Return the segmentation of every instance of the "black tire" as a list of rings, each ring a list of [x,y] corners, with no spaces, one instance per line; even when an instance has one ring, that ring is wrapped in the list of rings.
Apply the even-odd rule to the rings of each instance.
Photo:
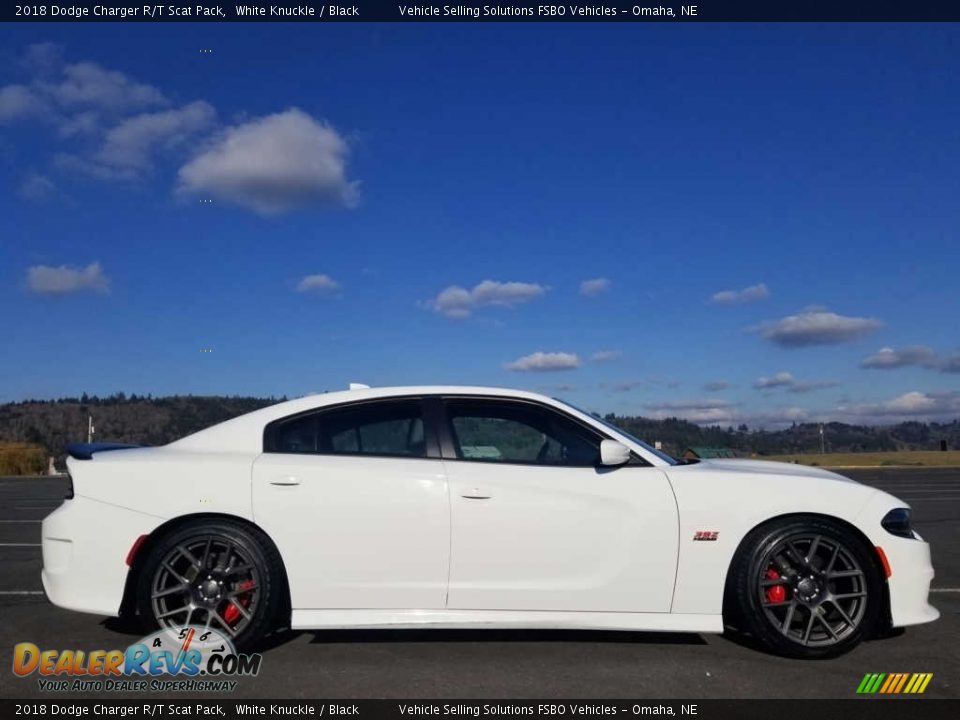
[[[738,628],[748,633],[766,650],[782,656],[810,659],[834,657],[849,651],[872,633],[883,611],[884,586],[873,549],[841,523],[826,518],[800,516],[770,522],[758,527],[745,537],[733,562],[727,589]]]
[[[153,631],[163,626],[178,627],[187,624],[210,626],[230,637],[238,650],[256,647],[277,624],[285,590],[281,559],[273,543],[261,532],[240,522],[224,518],[189,520],[152,541],[140,569],[136,597],[137,612],[146,630]],[[184,611],[175,612],[182,603]]]

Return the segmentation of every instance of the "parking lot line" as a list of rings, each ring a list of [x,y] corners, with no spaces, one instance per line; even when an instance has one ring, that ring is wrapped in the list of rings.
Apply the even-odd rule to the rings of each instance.
[[[26,524],[27,523],[41,523],[41,520],[0,520],[0,523],[5,524],[22,523]]]
[[[0,547],[40,547],[42,543],[0,543]]]
[[[42,590],[38,591],[34,590],[27,591],[19,590],[12,591],[0,591],[0,596],[17,596],[38,595],[42,595],[44,594]]]

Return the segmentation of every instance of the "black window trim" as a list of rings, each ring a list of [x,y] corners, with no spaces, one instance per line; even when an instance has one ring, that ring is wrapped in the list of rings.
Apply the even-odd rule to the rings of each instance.
[[[431,407],[428,395],[412,394],[354,400],[316,407],[270,421],[264,428],[262,440],[262,452],[266,454],[281,455],[301,455],[321,457],[389,458],[399,460],[442,460],[439,440],[435,429],[440,426],[435,415],[436,409]],[[424,431],[425,454],[421,457],[380,453],[349,452],[285,451],[276,449],[276,431],[281,425],[310,416],[320,416],[325,413],[376,404],[381,405],[411,401],[419,401]]]
[[[426,403],[437,406],[431,419],[437,422],[436,431],[442,456],[445,461],[480,463],[494,466],[511,465],[526,467],[557,468],[569,469],[574,468],[586,469],[600,467],[599,462],[596,466],[573,465],[551,465],[534,462],[504,461],[491,461],[457,457],[456,443],[450,419],[446,411],[446,402],[462,400],[483,402],[488,401],[527,405],[560,416],[601,441],[605,439],[621,442],[608,434],[559,408],[534,400],[509,396],[466,394],[446,394],[425,396]],[[626,466],[641,467],[653,467],[646,459],[631,450],[631,459]]]

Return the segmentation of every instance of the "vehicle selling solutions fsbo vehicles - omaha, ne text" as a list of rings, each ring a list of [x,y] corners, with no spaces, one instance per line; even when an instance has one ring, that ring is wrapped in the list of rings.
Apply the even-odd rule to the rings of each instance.
[[[775,653],[803,657],[837,655],[878,630],[933,621],[939,614],[927,601],[932,574],[929,546],[912,530],[906,502],[825,470],[771,462],[723,460],[680,463],[612,425],[558,400],[523,391],[447,386],[372,389],[353,385],[351,390],[304,397],[237,417],[162,447],[148,448],[95,444],[70,446],[70,497],[43,522],[43,584],[50,601],[65,608],[106,615],[137,614],[147,626],[211,625],[229,634],[238,646],[249,646],[275,628],[490,627],[716,632],[732,625]]]

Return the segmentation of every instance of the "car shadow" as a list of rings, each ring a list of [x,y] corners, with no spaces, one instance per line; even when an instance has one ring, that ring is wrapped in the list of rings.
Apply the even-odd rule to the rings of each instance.
[[[703,645],[707,642],[698,634],[690,633],[590,630],[508,629],[378,629],[353,629],[312,631],[311,644],[362,643],[420,643],[503,642],[507,643],[560,642],[626,644]]]
[[[100,626],[111,632],[132,637],[141,638],[148,634],[136,618],[130,617],[108,617],[101,621]],[[286,644],[301,635],[301,631],[292,631],[288,629],[284,629],[272,632],[258,642],[251,650],[259,652],[272,649]]]
[[[282,630],[271,633],[249,650],[264,652],[288,644],[302,635],[311,635],[310,644],[324,645],[341,644],[406,643],[462,643],[471,642],[494,643],[587,643],[665,645],[707,645],[702,636],[692,633],[596,630],[504,629],[450,629],[428,628],[400,629],[377,628],[373,629],[339,629],[304,631]],[[143,637],[145,633],[135,618],[111,617],[103,620],[100,625],[110,632],[137,638]]]
[[[146,634],[136,618],[120,616],[122,617],[108,617],[101,621],[100,626],[111,632],[123,635],[142,637]]]

